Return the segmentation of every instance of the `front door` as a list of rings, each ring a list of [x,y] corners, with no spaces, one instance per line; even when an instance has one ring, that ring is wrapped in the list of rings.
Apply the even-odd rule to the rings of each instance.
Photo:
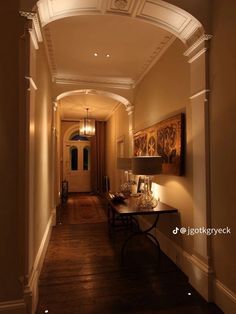
[[[91,190],[90,164],[90,141],[68,141],[64,143],[63,156],[63,178],[68,181],[68,192],[90,192]]]

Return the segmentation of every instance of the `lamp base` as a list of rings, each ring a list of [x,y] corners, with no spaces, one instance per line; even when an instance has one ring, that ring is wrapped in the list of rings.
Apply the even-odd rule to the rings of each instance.
[[[144,191],[139,198],[137,203],[137,207],[140,209],[151,209],[157,206],[158,202],[153,196],[151,191]]]

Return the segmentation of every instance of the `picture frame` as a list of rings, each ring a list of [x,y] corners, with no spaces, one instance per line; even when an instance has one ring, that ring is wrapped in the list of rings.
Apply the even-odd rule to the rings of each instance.
[[[158,155],[162,157],[162,174],[175,175],[179,176],[184,175],[185,167],[184,159],[185,157],[185,113],[180,113],[178,114],[159,122],[152,126],[139,131],[134,134],[134,156],[156,156]]]

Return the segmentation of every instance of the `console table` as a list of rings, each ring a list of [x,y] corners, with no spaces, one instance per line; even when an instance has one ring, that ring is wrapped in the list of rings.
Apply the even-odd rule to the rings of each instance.
[[[179,210],[159,201],[156,207],[149,209],[141,209],[137,207],[138,197],[130,197],[126,199],[121,202],[115,202],[107,195],[108,207],[108,222],[111,228],[115,228],[117,219],[122,221],[122,218],[125,222],[130,221],[136,223],[136,228],[132,229],[132,231],[128,238],[123,243],[121,251],[121,256],[123,260],[123,258],[125,249],[128,243],[131,239],[137,235],[144,234],[153,240],[159,249],[160,247],[158,240],[151,234],[151,230],[156,228],[159,217],[164,214],[177,213]],[[146,216],[151,215],[155,216],[154,221],[150,227],[144,230],[139,227],[139,223],[137,217],[138,216]]]

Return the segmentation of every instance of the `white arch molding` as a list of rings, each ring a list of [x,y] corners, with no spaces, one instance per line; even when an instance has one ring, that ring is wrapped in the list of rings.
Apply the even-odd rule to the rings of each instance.
[[[73,95],[82,95],[80,94],[87,95],[100,95],[117,101],[125,106],[125,110],[129,113],[127,114],[131,114],[133,110],[133,106],[130,102],[129,100],[122,96],[121,95],[110,92],[94,89],[76,89],[78,90],[73,90],[61,93],[56,97],[56,101],[58,101],[64,98],[65,97]]]
[[[129,117],[129,127],[128,125],[129,133],[129,154],[131,155],[133,151],[133,140],[132,142],[133,134],[133,113],[134,107],[130,102],[129,100],[118,94],[117,94],[110,92],[100,90],[92,89],[80,89],[78,90],[74,90],[65,92],[58,95],[55,102],[56,103],[62,99],[67,96],[84,94],[84,95],[88,94],[89,95],[99,95],[104,96],[117,101],[121,104],[124,105],[126,111]]]
[[[46,0],[40,0],[37,2],[37,6],[39,13],[41,22],[43,27],[56,20],[68,17],[83,15],[98,15],[111,14],[131,17],[135,19],[148,22],[153,24],[168,31],[180,39],[184,43],[189,46],[204,34],[204,30],[200,22],[193,16],[184,10],[165,1],[159,0],[110,0],[70,1]]]
[[[79,15],[106,14],[124,15],[131,18],[148,22],[165,29],[176,36],[185,44],[187,49],[185,55],[188,59],[190,66],[191,88],[190,102],[192,117],[193,172],[193,227],[211,227],[209,218],[210,214],[209,185],[209,163],[208,112],[209,91],[208,80],[208,48],[210,36],[205,34],[202,24],[194,17],[184,10],[165,1],[157,0],[133,0],[121,1],[112,0],[68,1],[46,0],[38,0],[37,5],[43,27],[49,23],[62,18]],[[194,237],[194,250],[192,256],[181,249],[176,249],[176,244],[171,247],[178,254],[182,254],[182,269],[188,276],[191,283],[206,300],[211,301],[212,297],[211,293],[212,289],[212,273],[210,258],[209,240],[207,236],[202,235]],[[130,115],[129,130],[132,138],[132,117],[133,107],[125,97],[122,101]],[[164,241],[160,243],[163,248],[167,247],[167,253],[169,244]],[[58,100],[65,96],[66,92],[57,97]],[[109,93],[107,96],[113,98],[115,94]],[[95,91],[101,93],[106,93],[108,92]]]

